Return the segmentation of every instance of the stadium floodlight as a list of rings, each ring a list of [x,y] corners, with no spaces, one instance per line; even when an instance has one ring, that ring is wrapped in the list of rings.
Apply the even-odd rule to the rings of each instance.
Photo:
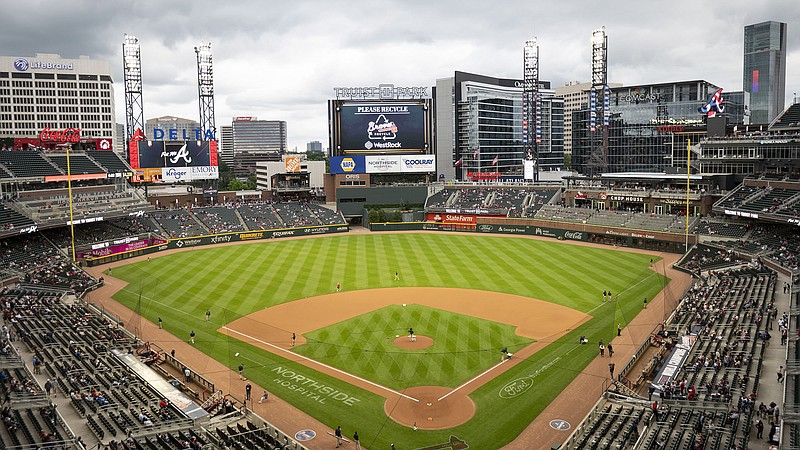
[[[523,53],[524,57],[523,66],[523,100],[522,137],[527,159],[533,159],[538,168],[538,162],[539,150],[538,146],[541,141],[541,131],[539,79],[539,46],[536,37],[525,42]],[[538,173],[533,172],[534,181],[538,181]]]
[[[204,43],[194,48],[197,59],[197,66],[198,88],[200,125],[202,130],[215,132],[214,94],[213,79],[213,60],[211,48],[211,43]]]
[[[131,35],[125,34],[123,42],[123,64],[126,112],[126,136],[125,143],[129,142],[137,129],[144,130],[145,126],[143,108],[142,83],[141,62],[141,49],[138,38]]]

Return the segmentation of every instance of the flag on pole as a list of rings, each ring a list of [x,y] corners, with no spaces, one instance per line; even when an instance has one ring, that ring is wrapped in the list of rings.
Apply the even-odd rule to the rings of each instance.
[[[462,165],[463,163],[463,158],[459,159],[455,164],[455,167],[458,167]]]
[[[499,161],[499,155],[496,155],[492,162],[492,164],[493,166],[497,164]]]
[[[477,158],[479,153],[479,149],[477,148],[476,147],[473,153],[473,158],[475,159]]]

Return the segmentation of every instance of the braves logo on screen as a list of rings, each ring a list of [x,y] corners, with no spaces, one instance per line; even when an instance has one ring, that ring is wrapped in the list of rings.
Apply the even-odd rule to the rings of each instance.
[[[186,164],[190,164],[192,162],[192,158],[189,156],[189,152],[186,144],[184,143],[178,151],[173,155],[172,152],[167,152],[166,150],[162,152],[161,157],[167,157],[171,156],[170,161],[173,164],[177,163],[179,159],[183,159]]]
[[[715,117],[717,113],[724,113],[724,100],[722,94],[723,89],[721,87],[711,95],[705,105],[704,105],[697,109],[700,114],[706,114],[710,118]]]
[[[396,139],[398,128],[394,121],[389,121],[382,113],[374,122],[370,121],[367,129],[369,140],[392,140]]]

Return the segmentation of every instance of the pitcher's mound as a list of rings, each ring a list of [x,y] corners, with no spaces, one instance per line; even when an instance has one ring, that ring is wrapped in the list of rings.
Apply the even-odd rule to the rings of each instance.
[[[411,341],[408,335],[398,337],[393,340],[393,344],[397,347],[401,349],[408,350],[415,350],[424,349],[433,346],[435,342],[432,338],[424,336],[415,335],[415,341]]]
[[[451,392],[454,388],[437,386],[415,386],[401,392],[420,401],[418,402],[402,397],[393,397],[386,400],[384,407],[386,414],[399,424],[412,428],[415,423],[418,429],[429,430],[438,430],[450,428],[466,423],[475,415],[476,407],[471,398],[459,391],[449,395],[440,401],[438,399]]]

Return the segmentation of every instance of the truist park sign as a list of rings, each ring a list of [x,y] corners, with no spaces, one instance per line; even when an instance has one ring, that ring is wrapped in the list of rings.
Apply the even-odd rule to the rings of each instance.
[[[408,87],[396,86],[392,84],[380,84],[377,86],[351,87],[333,87],[337,99],[354,99],[358,100],[373,99],[382,100],[399,99],[422,98],[430,98],[428,91],[428,87]]]

